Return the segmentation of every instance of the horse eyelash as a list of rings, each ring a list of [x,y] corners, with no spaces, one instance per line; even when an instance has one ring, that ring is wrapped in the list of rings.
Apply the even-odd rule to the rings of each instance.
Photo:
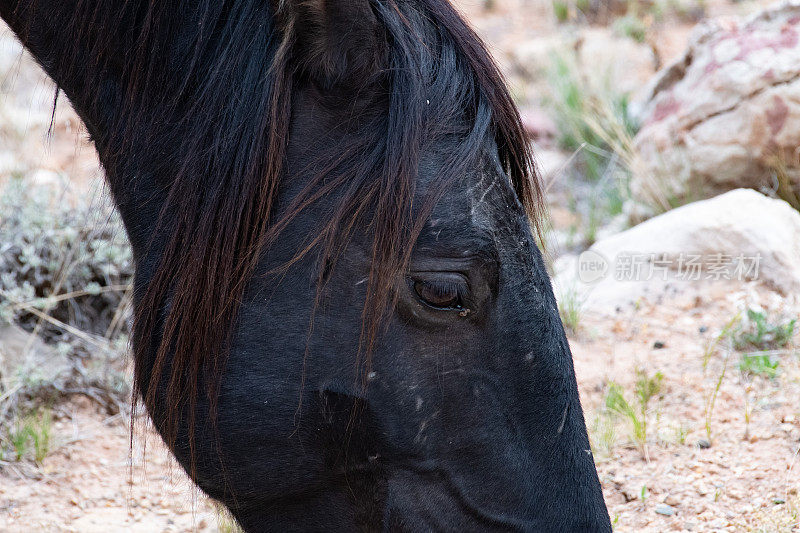
[[[436,296],[444,296],[455,293],[458,300],[458,306],[452,308],[455,309],[464,305],[466,299],[469,292],[469,288],[466,282],[460,282],[451,280],[433,279],[412,279],[413,285],[422,284],[433,289]],[[414,288],[420,298],[424,299]]]
[[[438,297],[439,296],[443,296],[455,292],[459,298],[464,297],[467,290],[466,284],[460,283],[450,280],[438,280],[434,279],[432,280],[422,280],[422,282],[433,287]]]

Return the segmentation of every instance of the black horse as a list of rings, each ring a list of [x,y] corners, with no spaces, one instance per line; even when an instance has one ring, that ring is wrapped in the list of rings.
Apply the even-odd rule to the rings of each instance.
[[[189,475],[206,493],[224,503],[247,531],[328,530],[440,530],[611,531],[589,445],[569,349],[530,222],[541,210],[539,188],[517,112],[484,46],[445,0],[0,0],[0,13],[71,101],[93,137],[136,259],[134,345],[137,390],[157,428]]]

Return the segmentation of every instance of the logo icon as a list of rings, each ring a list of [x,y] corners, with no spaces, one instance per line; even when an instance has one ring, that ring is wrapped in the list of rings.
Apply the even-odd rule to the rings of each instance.
[[[578,277],[582,283],[593,283],[604,278],[607,274],[609,270],[609,261],[601,254],[592,250],[585,250],[578,258]]]

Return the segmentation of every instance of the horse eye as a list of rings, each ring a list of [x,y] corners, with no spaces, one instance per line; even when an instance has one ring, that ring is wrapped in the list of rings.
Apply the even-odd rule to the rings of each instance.
[[[416,279],[413,284],[414,290],[419,298],[425,303],[433,307],[441,309],[461,309],[463,306],[463,297],[466,290],[465,284],[454,280],[446,279]]]

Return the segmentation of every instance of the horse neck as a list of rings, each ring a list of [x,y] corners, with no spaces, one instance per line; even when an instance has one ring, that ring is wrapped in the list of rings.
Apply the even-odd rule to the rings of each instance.
[[[185,188],[209,189],[212,182],[232,173],[231,165],[243,166],[244,143],[235,143],[231,139],[248,139],[264,128],[254,117],[266,116],[263,82],[273,48],[270,13],[263,2],[200,0],[189,10],[177,0],[164,0],[154,3],[143,0],[0,0],[0,14],[71,102],[95,142],[111,190],[129,234],[135,255],[152,237],[174,175],[191,176],[183,180]],[[245,54],[260,38],[265,54]],[[237,102],[261,102],[244,111]]]

